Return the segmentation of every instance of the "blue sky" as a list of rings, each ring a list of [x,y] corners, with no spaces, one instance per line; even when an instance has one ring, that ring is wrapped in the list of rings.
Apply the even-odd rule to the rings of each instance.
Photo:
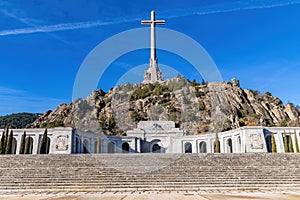
[[[123,31],[142,27],[140,20],[149,18],[150,10],[155,10],[157,18],[166,20],[164,27],[184,33],[195,40],[204,47],[216,64],[224,80],[229,81],[234,77],[239,79],[243,88],[259,90],[263,92],[267,91],[280,98],[285,104],[289,101],[300,105],[299,79],[300,71],[300,1],[279,0],[219,1],[210,0],[204,1],[187,0],[183,1],[156,0],[152,1],[96,0],[28,0],[24,1],[14,0],[0,0],[0,63],[1,67],[0,88],[0,115],[21,112],[43,112],[49,109],[55,109],[58,104],[71,102],[74,81],[77,73],[86,56],[100,43],[110,37]],[[122,55],[110,65],[101,79],[98,86],[106,91],[115,85],[121,76],[135,66],[147,63],[149,58],[149,51],[145,49]],[[194,73],[192,66],[183,59],[169,52],[158,51],[159,63],[170,66],[191,80],[202,78]]]

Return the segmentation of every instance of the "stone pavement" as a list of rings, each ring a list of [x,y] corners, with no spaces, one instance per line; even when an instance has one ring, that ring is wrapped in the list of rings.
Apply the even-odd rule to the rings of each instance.
[[[300,192],[270,192],[243,192],[231,191],[219,193],[200,192],[202,193],[192,192],[187,193],[181,192],[126,192],[113,192],[104,192],[100,193],[96,192],[53,192],[55,191],[46,193],[42,192],[35,192],[31,193],[25,192],[5,192],[0,194],[0,200],[79,200],[84,199],[91,200],[95,200],[99,199],[104,200],[153,200],[159,199],[168,200],[191,200],[195,199],[204,200],[239,200],[237,199],[246,200],[261,199],[268,200],[300,200]]]
[[[278,192],[272,193],[257,192],[253,193],[249,192],[232,192],[228,191],[227,193],[180,193],[176,192],[162,193],[149,192],[117,193],[107,192],[103,193],[87,192],[60,192],[42,193],[44,192],[28,193],[23,192],[17,193],[6,193],[0,194],[0,200],[62,200],[66,199],[75,200],[81,200],[85,199],[90,200],[135,200],[155,200],[159,199],[166,200],[218,200],[252,200],[256,199],[261,200],[300,200],[300,192],[298,193],[293,192],[293,193]]]

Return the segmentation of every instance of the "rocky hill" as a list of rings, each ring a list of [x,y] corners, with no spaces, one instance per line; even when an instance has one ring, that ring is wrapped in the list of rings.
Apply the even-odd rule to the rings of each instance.
[[[300,110],[290,103],[283,105],[282,101],[278,98],[273,96],[269,93],[262,94],[258,91],[254,91],[241,88],[238,80],[234,79],[230,82],[208,83],[204,83],[200,84],[195,81],[192,82],[182,77],[178,76],[179,77],[167,80],[160,84],[142,84],[134,85],[129,83],[123,86],[117,86],[106,93],[101,90],[96,90],[89,95],[86,99],[79,99],[69,104],[63,104],[58,106],[56,110],[52,111],[48,111],[27,127],[43,127],[70,126],[81,130],[109,134],[120,135],[124,134],[126,130],[135,128],[138,121],[143,120],[170,120],[175,121],[176,125],[187,132],[187,134],[199,134],[234,129],[243,126],[299,126],[300,122]]]

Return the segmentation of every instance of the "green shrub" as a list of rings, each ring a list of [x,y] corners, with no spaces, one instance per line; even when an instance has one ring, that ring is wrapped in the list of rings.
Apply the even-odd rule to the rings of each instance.
[[[151,95],[152,90],[148,89],[152,87],[144,87],[142,88],[137,88],[132,94],[130,99],[133,100],[143,99]]]
[[[203,101],[199,101],[199,110],[205,110],[205,105]]]
[[[273,96],[272,95],[270,92],[266,92],[265,95],[269,96]]]
[[[200,86],[200,83],[198,82],[194,79],[191,83],[191,86],[196,87],[196,86]]]
[[[280,123],[280,127],[287,127],[287,122],[285,121],[281,121]]]
[[[111,131],[113,131],[116,127],[116,122],[114,117],[112,115],[109,119],[108,129]]]
[[[137,122],[141,121],[142,117],[140,115],[137,111],[133,111],[131,114],[131,117],[133,121]]]
[[[152,94],[156,96],[164,94],[166,92],[170,92],[169,88],[167,86],[159,84],[156,84],[153,90],[153,93]]]
[[[27,124],[29,124],[33,122],[38,118],[40,114],[34,113],[15,113],[17,114],[12,114],[4,116],[0,116],[0,128],[5,128],[6,125],[9,124],[11,128],[25,128]]]
[[[99,124],[102,130],[107,130],[106,119],[102,116],[101,118],[100,116],[99,123]]]
[[[52,128],[59,127],[63,127],[64,125],[63,121],[54,121],[52,122],[45,122],[41,124],[41,128]]]

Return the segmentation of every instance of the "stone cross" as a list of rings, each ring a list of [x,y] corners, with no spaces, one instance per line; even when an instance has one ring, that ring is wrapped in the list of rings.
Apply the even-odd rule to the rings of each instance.
[[[156,20],[155,17],[155,12],[153,11],[151,11],[151,19],[149,20],[143,20],[142,19],[141,24],[151,25],[151,30],[150,39],[151,43],[150,60],[150,66],[148,70],[146,70],[143,83],[149,83],[160,82],[164,79],[163,78],[161,71],[158,68],[158,64],[156,54],[156,35],[155,28],[156,24],[165,24],[165,20]]]

